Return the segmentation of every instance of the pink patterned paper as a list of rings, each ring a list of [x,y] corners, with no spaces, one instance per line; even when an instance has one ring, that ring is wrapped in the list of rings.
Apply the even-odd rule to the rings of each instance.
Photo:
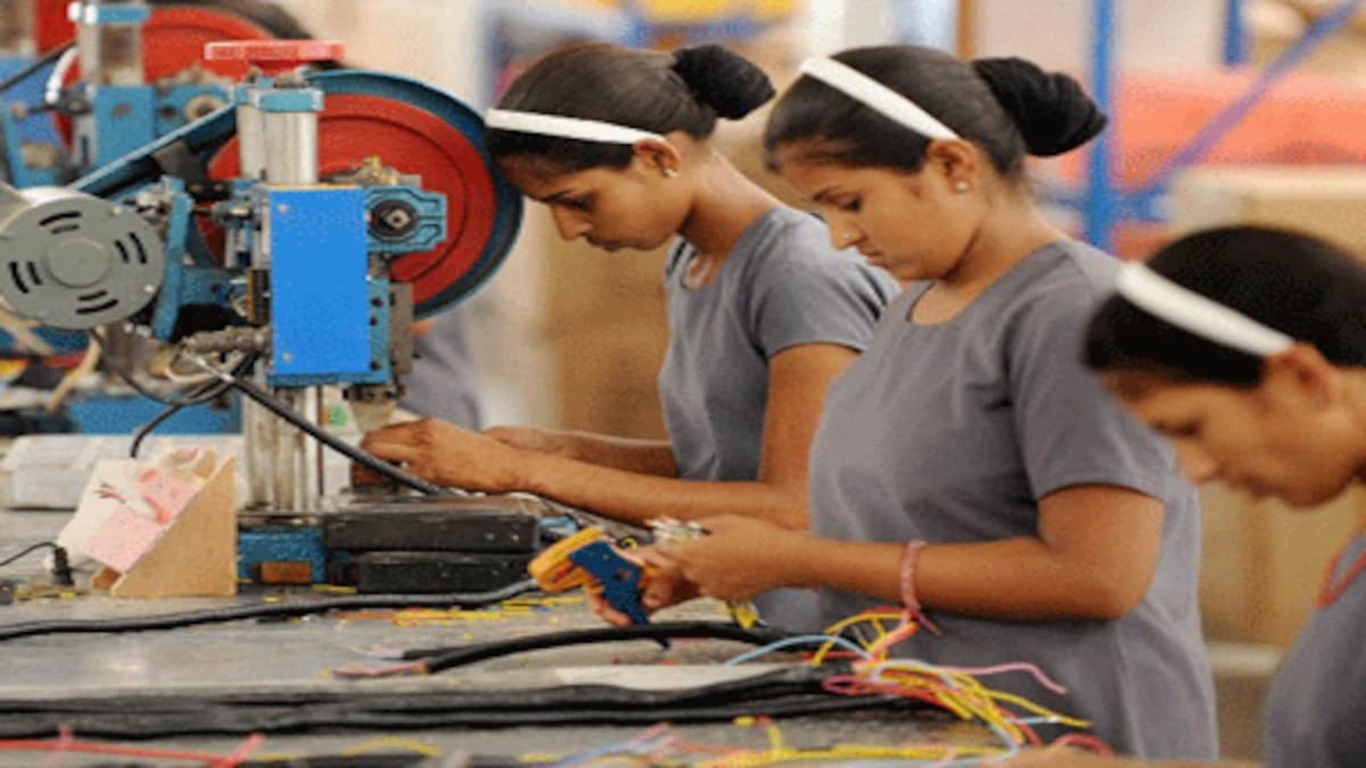
[[[138,479],[138,490],[142,497],[155,512],[157,522],[164,525],[169,523],[186,508],[199,490],[198,486],[154,469],[149,469],[141,474]]]
[[[126,573],[144,555],[151,549],[168,528],[125,507],[120,507],[102,524],[86,547],[86,554],[97,561],[121,573]]]

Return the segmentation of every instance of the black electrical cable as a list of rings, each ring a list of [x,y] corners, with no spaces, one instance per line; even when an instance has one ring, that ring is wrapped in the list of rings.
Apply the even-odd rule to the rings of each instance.
[[[69,50],[75,46],[74,42],[51,50],[0,82],[0,94],[8,91],[39,71],[44,67],[54,62]]]
[[[315,731],[514,727],[652,725],[662,721],[677,723],[718,723],[745,716],[796,717],[875,710],[902,713],[933,708],[907,699],[873,695],[857,697],[814,694],[678,706],[629,706],[600,709],[571,703],[545,709],[475,709],[375,712],[352,706],[311,707],[307,706],[240,709],[182,700],[182,709],[151,712],[124,712],[111,700],[83,711],[54,713],[18,713],[0,716],[0,738],[37,738],[56,735],[63,726],[86,736],[110,739],[150,739],[197,735],[243,735],[251,733],[298,733]]]
[[[580,706],[601,709],[619,709],[636,707],[695,706],[720,703],[742,697],[769,699],[824,692],[824,681],[832,676],[849,674],[852,665],[842,660],[816,667],[800,664],[759,671],[740,668],[741,677],[689,687],[636,688],[602,684],[556,685],[542,688],[474,689],[457,688],[377,689],[366,686],[333,688],[310,685],[284,689],[274,686],[253,690],[236,687],[213,689],[184,689],[178,692],[123,693],[63,691],[60,696],[38,699],[24,695],[14,698],[0,698],[0,714],[48,713],[63,714],[94,711],[133,714],[180,712],[217,707],[235,710],[314,709],[342,706],[369,713],[387,714],[408,712],[544,710]]]
[[[192,392],[186,397],[187,402],[165,406],[161,411],[135,431],[129,451],[130,458],[137,458],[142,444],[153,431],[184,408],[203,404],[217,399],[231,388],[231,384],[215,379]],[[249,371],[259,357],[258,353],[252,352],[245,357],[233,370],[235,376],[239,376]]]
[[[16,562],[26,556],[43,548],[50,548],[55,551],[59,546],[54,541],[42,541],[27,547],[16,554],[0,562],[0,567],[7,566]]]
[[[454,495],[454,491],[408,473],[389,463],[368,454],[327,432],[278,402],[266,392],[236,375],[219,370],[200,358],[192,355],[188,358],[196,362],[226,385],[234,388],[326,446],[379,474],[427,495]],[[167,406],[185,407],[194,404],[194,396],[174,400],[170,400],[152,391],[140,382],[127,370],[112,362],[112,358],[106,354],[105,358],[113,372],[140,394]],[[101,349],[107,351],[105,340],[92,328],[88,334]]]
[[[401,656],[405,660],[425,660],[426,671],[434,673],[490,659],[559,647],[631,640],[695,639],[729,640],[761,647],[791,637],[787,632],[767,627],[744,629],[731,622],[669,622],[621,627],[609,626],[544,634],[456,647],[408,650]],[[819,647],[825,640],[812,640],[811,645]]]
[[[88,334],[92,341],[102,350],[104,362],[113,373],[141,395],[164,405],[186,407],[196,404],[193,397],[174,399],[169,398],[153,390],[139,380],[127,369],[115,360],[114,356],[110,355],[106,341],[95,329],[89,329]]]
[[[873,709],[897,712],[937,708],[929,704],[885,695],[849,696],[829,694],[824,687],[829,677],[849,674],[848,662],[836,662],[816,667],[796,665],[696,687],[653,690],[598,684],[510,690],[425,690],[323,689],[313,686],[289,690],[229,691],[198,693],[67,696],[36,701],[30,698],[0,699],[0,737],[46,736],[63,724],[88,735],[115,738],[155,738],[195,734],[274,733],[346,728],[376,729],[501,726],[650,724],[663,720],[678,722],[718,722],[744,715],[797,716]]]
[[[461,593],[402,595],[365,595],[286,603],[255,604],[141,617],[129,617],[112,619],[39,621],[0,625],[0,641],[41,635],[131,632],[174,629],[203,624],[262,618],[287,618],[323,613],[334,610],[422,607],[450,608],[479,608],[513,598],[539,589],[535,581],[527,579],[497,590],[481,593]]]
[[[371,470],[408,487],[428,495],[454,495],[454,491],[406,472],[391,464],[364,452],[329,433],[278,402],[268,393],[244,379],[216,369],[199,358],[189,356],[204,368],[270,411],[323,444]]]
[[[660,722],[683,723],[725,723],[740,717],[800,717],[873,710],[905,712],[928,708],[902,699],[880,696],[851,697],[828,694],[809,694],[800,696],[691,706],[657,707],[642,706],[600,709],[569,705],[551,709],[401,712],[370,712],[340,707],[251,710],[233,710],[210,706],[176,712],[126,713],[117,711],[111,703],[96,711],[43,715],[31,714],[0,717],[0,738],[28,738],[56,735],[63,726],[85,736],[110,739],[150,739],[197,735],[244,735],[252,733],[296,733],[324,730],[394,730],[464,728],[653,725]]]

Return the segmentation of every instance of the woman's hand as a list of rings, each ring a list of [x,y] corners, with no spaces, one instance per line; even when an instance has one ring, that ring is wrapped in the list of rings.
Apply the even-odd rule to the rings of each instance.
[[[567,458],[576,458],[573,439],[568,433],[521,426],[494,426],[483,431],[485,435],[513,448],[561,456]]]
[[[738,516],[720,516],[699,521],[708,534],[696,540],[657,544],[658,551],[675,564],[685,579],[696,585],[701,595],[728,601],[742,601],[775,588],[787,586],[800,586],[798,559],[812,540],[809,536],[764,521]]]
[[[640,566],[645,574],[645,586],[641,598],[642,606],[648,615],[660,610],[698,597],[697,586],[685,579],[675,564],[661,553],[656,546],[622,551],[618,550],[619,554]],[[590,589],[587,593],[590,606],[597,615],[614,626],[628,626],[632,624],[631,619],[610,606],[598,591]]]
[[[428,418],[418,421],[388,426],[364,435],[360,448],[380,458],[402,464],[405,471],[436,484],[486,492],[508,492],[522,490],[525,484],[521,478],[522,461],[519,450],[490,437],[458,427],[436,419]]]

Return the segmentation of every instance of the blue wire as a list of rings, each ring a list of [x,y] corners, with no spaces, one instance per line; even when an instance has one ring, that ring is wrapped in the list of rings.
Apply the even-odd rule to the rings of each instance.
[[[642,742],[637,737],[594,748],[566,757],[552,763],[539,764],[541,768],[567,768],[595,758],[621,754],[646,754],[646,749],[657,748],[657,743],[668,735],[663,734]]]
[[[749,651],[732,658],[724,662],[724,666],[733,666],[793,645],[832,642],[869,659],[873,658],[865,650],[843,637],[823,635],[802,635],[781,640]]]

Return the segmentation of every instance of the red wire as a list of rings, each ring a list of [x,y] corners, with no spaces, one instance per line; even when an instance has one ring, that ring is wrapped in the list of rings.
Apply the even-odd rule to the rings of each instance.
[[[261,733],[253,733],[242,742],[232,754],[214,763],[212,768],[235,768],[242,762],[264,742],[266,737]]]
[[[60,752],[65,751],[171,760],[191,760],[214,764],[226,758],[221,755],[193,752],[184,752],[168,750],[146,749],[99,743],[67,740],[49,741],[27,740],[0,740],[0,750],[44,752]]]
[[[1113,755],[1111,748],[1103,741],[1092,735],[1080,733],[1068,733],[1055,740],[1052,744],[1059,745],[1072,745],[1082,747],[1102,756],[1108,757]]]

